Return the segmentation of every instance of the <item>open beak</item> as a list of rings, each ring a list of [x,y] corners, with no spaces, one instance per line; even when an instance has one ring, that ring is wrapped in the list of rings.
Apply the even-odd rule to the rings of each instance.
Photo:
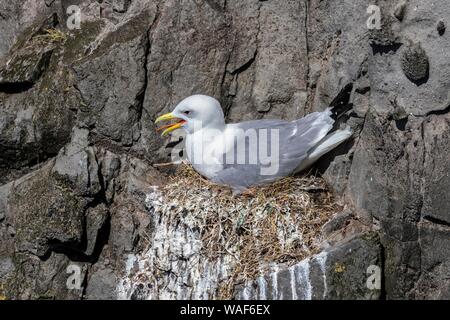
[[[162,126],[156,129],[158,131],[164,130],[161,135],[162,136],[163,136],[174,130],[175,130],[181,127],[186,121],[182,119],[175,117],[172,113],[168,113],[159,117],[155,120],[155,124],[161,121],[165,121],[169,120],[176,119],[176,122],[174,123]]]

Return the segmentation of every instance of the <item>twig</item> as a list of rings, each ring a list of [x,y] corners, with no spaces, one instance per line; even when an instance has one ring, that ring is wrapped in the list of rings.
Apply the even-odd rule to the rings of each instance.
[[[166,163],[161,163],[153,164],[152,166],[156,168],[163,167],[165,167],[177,165],[181,164],[178,162],[168,162]]]

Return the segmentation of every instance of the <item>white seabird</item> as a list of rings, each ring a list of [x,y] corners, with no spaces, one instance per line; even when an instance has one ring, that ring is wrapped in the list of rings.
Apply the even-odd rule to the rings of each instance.
[[[175,123],[164,126],[157,130],[165,129],[162,136],[178,128],[183,128],[186,132],[186,157],[195,170],[208,179],[215,183],[229,186],[236,192],[241,192],[252,186],[268,183],[303,170],[309,167],[323,155],[330,151],[353,135],[350,127],[340,130],[331,131],[334,123],[331,109],[320,112],[314,112],[300,119],[292,121],[278,120],[257,120],[226,124],[220,103],[214,98],[204,95],[193,95],[181,101],[172,112],[163,115],[157,118],[155,123],[165,120],[176,119]]]

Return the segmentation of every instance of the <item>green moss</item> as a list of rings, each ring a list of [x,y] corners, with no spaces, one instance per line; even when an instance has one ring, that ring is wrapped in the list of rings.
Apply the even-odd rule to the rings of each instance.
[[[143,12],[139,15],[136,18],[132,20],[125,24],[115,32],[111,33],[105,38],[104,42],[104,46],[109,47],[116,43],[125,43],[130,41],[134,39],[138,36],[145,35],[150,26],[151,22],[151,15],[147,12]]]
[[[36,176],[16,187],[10,199],[11,207],[16,219],[16,225],[21,227],[16,230],[16,237],[21,241],[36,243],[39,246],[45,245],[49,239],[56,239],[62,241],[75,241],[79,240],[81,236],[84,207],[85,203],[70,187],[53,178],[48,169],[40,172]]]
[[[4,283],[0,282],[0,300],[7,300],[7,298],[6,293],[4,289],[5,285]]]
[[[378,232],[374,231],[369,232],[365,233],[361,236],[361,238],[362,240],[375,244],[379,244],[380,242],[379,236]]]
[[[79,59],[83,58],[86,48],[90,43],[94,41],[102,29],[104,22],[100,21],[88,22],[84,22],[79,30],[75,30],[72,34],[69,35],[64,45],[63,52],[63,61],[68,64],[72,63]]]

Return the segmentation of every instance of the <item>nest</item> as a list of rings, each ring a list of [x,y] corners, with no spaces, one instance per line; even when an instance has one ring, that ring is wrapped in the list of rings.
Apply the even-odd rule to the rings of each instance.
[[[227,255],[233,256],[236,262],[229,279],[220,284],[218,298],[230,298],[235,285],[254,278],[268,271],[272,263],[294,263],[317,252],[321,237],[321,229],[331,216],[342,209],[334,199],[323,179],[312,175],[285,178],[269,185],[257,187],[244,194],[236,196],[226,187],[215,185],[201,177],[189,166],[184,164],[179,166],[176,176],[170,176],[170,181],[161,189],[164,199],[170,201],[172,206],[177,209],[174,218],[180,218],[198,231],[202,242],[202,256],[213,261]]]

